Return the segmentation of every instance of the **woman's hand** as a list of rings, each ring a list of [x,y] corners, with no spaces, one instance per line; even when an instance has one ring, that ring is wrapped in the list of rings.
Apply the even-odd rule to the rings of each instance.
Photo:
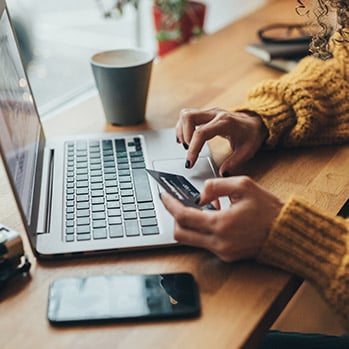
[[[174,217],[176,221],[174,236],[179,243],[208,249],[222,260],[228,262],[256,257],[260,248],[267,236],[275,219],[284,204],[275,196],[262,188],[247,176],[212,179],[206,181],[200,197],[200,205],[204,205],[217,199],[222,196],[228,196],[231,201],[230,209],[213,211],[202,211],[198,209],[184,206],[176,199],[166,193],[160,195],[166,208]]]
[[[193,167],[205,142],[218,135],[226,138],[229,142],[233,152],[231,156],[224,161],[219,170],[221,175],[225,177],[233,174],[236,167],[240,164],[252,158],[260,147],[267,136],[267,130],[259,116],[252,113],[248,114],[244,112],[230,112],[222,109],[214,108],[208,110],[184,109],[180,112],[179,121],[177,122],[176,129],[177,142],[181,143],[188,149],[186,165],[187,169]]]

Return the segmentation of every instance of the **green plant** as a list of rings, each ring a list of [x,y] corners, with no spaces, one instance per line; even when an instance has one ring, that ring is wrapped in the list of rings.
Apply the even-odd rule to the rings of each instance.
[[[154,5],[158,7],[162,12],[170,16],[171,16],[174,21],[177,21],[182,18],[183,14],[184,14],[186,3],[187,5],[187,0],[154,0]]]
[[[104,17],[109,18],[107,17],[112,17],[115,12],[118,16],[119,16],[123,14],[124,10],[124,7],[129,4],[133,6],[137,9],[139,4],[139,0],[115,0],[114,4],[107,10],[104,7],[103,0],[96,0],[97,5],[100,9]]]

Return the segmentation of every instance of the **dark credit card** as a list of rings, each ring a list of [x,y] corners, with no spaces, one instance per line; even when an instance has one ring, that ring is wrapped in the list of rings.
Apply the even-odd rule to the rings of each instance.
[[[200,209],[213,210],[217,209],[211,204],[208,204],[203,206],[199,206],[199,205],[195,203],[200,194],[200,193],[184,176],[180,175],[162,172],[146,169],[147,172],[170,194],[175,198],[183,203],[183,205],[198,208]]]

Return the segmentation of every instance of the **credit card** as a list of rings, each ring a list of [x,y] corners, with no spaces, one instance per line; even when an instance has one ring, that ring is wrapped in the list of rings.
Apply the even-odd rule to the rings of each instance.
[[[203,206],[197,205],[196,201],[200,194],[200,193],[185,177],[181,175],[163,172],[158,171],[154,170],[146,169],[146,170],[161,186],[163,188],[171,195],[175,198],[180,201],[186,206],[193,207],[203,210],[214,210],[216,209],[213,204],[208,204]]]

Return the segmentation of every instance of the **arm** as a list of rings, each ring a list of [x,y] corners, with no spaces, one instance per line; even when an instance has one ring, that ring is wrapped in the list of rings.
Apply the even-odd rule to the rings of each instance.
[[[250,92],[246,107],[239,110],[254,111],[261,117],[269,132],[269,136],[266,141],[267,146],[273,147],[278,145],[286,147],[307,146],[344,143],[349,141],[349,45],[336,44],[333,50],[334,58],[324,61],[311,57],[307,57],[301,61],[295,70],[278,80],[263,81]]]
[[[271,80],[263,81],[250,92],[246,105],[233,111],[228,111],[216,108],[208,110],[182,109],[176,128],[177,142],[183,144],[188,149],[186,167],[193,167],[204,143],[213,137],[218,135],[227,139],[230,144],[232,152],[220,167],[220,174],[233,174],[237,166],[253,157],[263,143],[272,148],[276,146],[290,147],[335,144],[349,142],[349,45],[335,45],[334,52],[334,58],[324,61],[311,57],[307,57],[301,61],[295,70],[278,80]]]
[[[304,202],[296,199],[291,199],[282,209],[259,253],[258,258],[260,262],[270,264],[294,273],[306,279],[316,288],[327,302],[342,318],[344,327],[349,331],[349,221],[339,217],[331,217],[311,207]]]
[[[230,209],[213,211],[203,211],[193,208],[185,207],[177,200],[166,193],[162,194],[162,199],[167,209],[174,217],[176,221],[174,236],[177,241],[183,244],[204,248],[212,252],[222,260],[228,262],[249,258],[257,258],[260,262],[273,265],[301,276],[313,284],[325,299],[341,317],[345,327],[349,332],[349,221],[339,217],[331,217],[312,208],[300,200],[291,199],[286,205],[271,193],[265,190],[249,178],[243,177],[235,177],[214,179],[206,181],[204,189],[201,193],[200,205],[204,205],[222,196],[229,196],[231,203]]]

